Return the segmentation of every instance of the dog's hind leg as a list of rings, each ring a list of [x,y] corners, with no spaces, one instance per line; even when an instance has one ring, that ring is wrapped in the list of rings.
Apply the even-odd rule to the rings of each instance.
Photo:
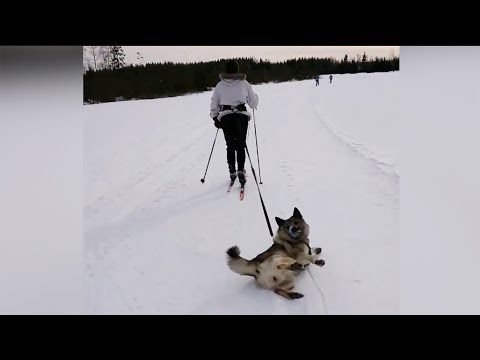
[[[299,262],[297,262],[293,259],[290,260],[290,261],[282,263],[277,265],[277,269],[279,270],[283,270],[298,271],[304,268],[303,267]]]
[[[298,262],[294,262],[296,263],[291,264],[288,269],[288,270],[295,271],[300,271],[304,270],[304,266]]]
[[[304,295],[300,293],[296,292],[291,292],[278,288],[277,288],[273,291],[277,294],[285,298],[290,300],[297,299],[304,297]]]

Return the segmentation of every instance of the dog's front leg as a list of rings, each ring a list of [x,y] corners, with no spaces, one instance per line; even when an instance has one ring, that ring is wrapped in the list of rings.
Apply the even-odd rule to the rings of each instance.
[[[277,294],[285,298],[290,300],[297,299],[304,297],[304,295],[300,293],[296,292],[290,292],[283,289],[277,288],[273,291]]]
[[[307,253],[302,253],[298,254],[296,260],[300,263],[305,267],[312,263],[313,263],[319,266],[323,266],[326,262],[323,260],[318,260],[318,257],[321,251],[321,249],[319,248],[315,248],[312,255],[306,254]]]
[[[295,260],[305,267],[306,266],[315,261],[315,256],[307,254],[308,253],[303,252],[299,253],[298,253]]]
[[[325,260],[321,259],[318,259],[318,257],[320,254],[322,250],[321,248],[313,248],[313,257],[312,262],[317,265],[321,267],[325,265]]]

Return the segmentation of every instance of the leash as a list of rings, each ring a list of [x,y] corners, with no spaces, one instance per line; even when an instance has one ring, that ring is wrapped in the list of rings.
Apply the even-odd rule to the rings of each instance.
[[[307,269],[307,270],[316,288],[320,294],[321,296],[323,301],[322,301],[325,312],[328,316],[328,312],[326,304],[326,300],[323,292],[316,282],[308,266]]]
[[[263,210],[265,217],[269,230],[271,236],[274,237],[273,231],[269,220],[267,211],[262,197],[257,179],[255,172],[248,149],[248,147],[245,143],[245,148],[251,165],[251,169],[256,183],[260,198]]]

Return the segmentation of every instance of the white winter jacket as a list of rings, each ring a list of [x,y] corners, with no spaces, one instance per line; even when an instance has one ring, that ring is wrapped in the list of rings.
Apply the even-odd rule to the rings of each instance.
[[[250,83],[246,81],[246,76],[243,74],[220,74],[219,76],[221,80],[217,84],[215,88],[211,99],[210,112],[211,119],[218,115],[218,120],[220,120],[222,116],[234,112],[231,110],[227,110],[221,111],[221,105],[237,106],[241,104],[248,104],[251,108],[256,110],[259,100],[258,95],[254,92]],[[251,114],[247,111],[238,111],[237,113],[245,114],[251,117]]]

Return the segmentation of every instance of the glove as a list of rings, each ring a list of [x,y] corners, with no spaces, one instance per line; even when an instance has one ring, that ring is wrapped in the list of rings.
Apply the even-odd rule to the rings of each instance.
[[[216,116],[213,118],[215,127],[219,129],[221,128],[221,123],[217,118],[217,116]]]

